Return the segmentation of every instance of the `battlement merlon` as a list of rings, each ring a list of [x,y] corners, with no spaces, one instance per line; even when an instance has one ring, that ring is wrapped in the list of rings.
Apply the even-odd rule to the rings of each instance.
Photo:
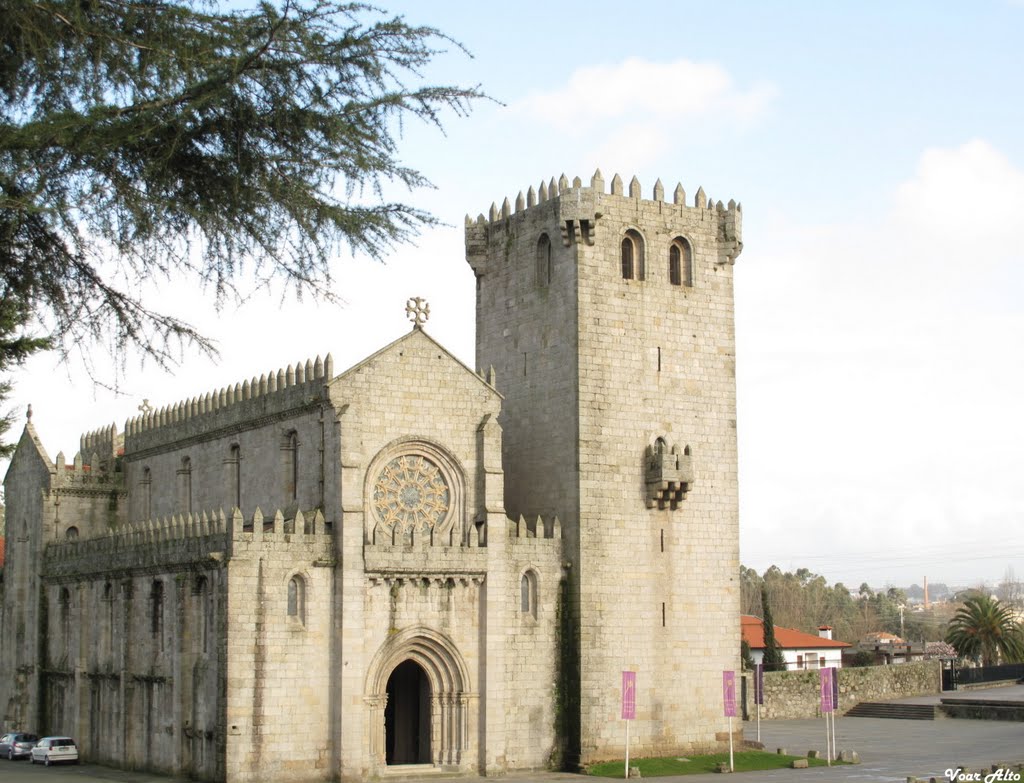
[[[634,202],[638,208],[643,204],[657,205],[664,215],[665,208],[678,210],[680,215],[689,212],[698,212],[702,221],[716,221],[718,225],[718,264],[733,263],[742,251],[742,205],[732,200],[725,204],[708,198],[702,188],[698,189],[692,206],[686,206],[686,192],[679,183],[672,192],[672,202],[666,202],[664,188],[660,179],[654,185],[651,199],[642,199],[640,183],[635,175],[626,191],[618,173],[612,178],[609,192],[605,192],[605,180],[598,169],[591,178],[590,187],[584,187],[579,176],[570,183],[564,174],[557,181],[552,177],[549,183],[541,182],[539,188],[530,187],[525,195],[520,191],[513,204],[505,197],[500,208],[493,202],[487,216],[481,214],[474,219],[467,215],[465,221],[466,258],[477,275],[484,274],[488,256],[488,248],[503,242],[514,220],[525,220],[529,214],[548,212],[560,231],[562,244],[567,247],[573,244],[593,245],[595,228],[613,199]]]
[[[79,453],[88,456],[96,455],[101,461],[100,465],[90,460],[89,464],[94,470],[99,468],[101,463],[108,470],[112,470],[119,449],[123,448],[124,442],[123,434],[119,434],[116,424],[111,425],[80,435]]]
[[[149,569],[180,570],[182,566],[211,561],[223,561],[241,547],[251,551],[262,546],[272,549],[299,548],[314,552],[319,560],[329,559],[333,550],[331,529],[318,508],[307,514],[298,511],[288,519],[280,509],[272,516],[265,516],[259,508],[247,519],[237,508],[228,513],[221,509],[196,515],[181,514],[129,524],[95,537],[52,542],[46,546],[42,571],[51,578],[70,577],[113,570],[128,572]]]
[[[125,423],[124,448],[126,455],[153,448],[162,447],[182,439],[232,426],[259,416],[277,414],[316,404],[324,397],[324,388],[333,378],[333,357],[328,353],[325,360],[311,359],[230,386],[159,409],[149,410]]]

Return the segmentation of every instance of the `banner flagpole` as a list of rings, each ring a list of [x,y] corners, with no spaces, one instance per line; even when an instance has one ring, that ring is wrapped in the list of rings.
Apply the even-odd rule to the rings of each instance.
[[[836,713],[839,709],[838,686],[838,667],[832,667],[832,747],[834,759],[838,760],[838,753],[836,745],[835,730]]]
[[[723,695],[724,713],[729,719],[729,742],[730,764],[730,772],[734,772],[733,735],[733,717],[737,715],[736,694],[735,671],[723,671]]]
[[[626,722],[626,737],[625,760],[624,777],[628,779],[629,775],[630,729],[630,720],[635,719],[636,699],[636,672],[623,670],[622,675],[622,711],[621,716]]]
[[[760,707],[763,702],[764,697],[763,686],[763,679],[764,667],[763,663],[756,663],[754,671],[754,680],[755,700],[757,720],[757,741],[761,742],[760,721]]]
[[[630,722],[627,718],[626,723],[626,737],[625,760],[624,778],[629,778],[629,766],[630,726]]]

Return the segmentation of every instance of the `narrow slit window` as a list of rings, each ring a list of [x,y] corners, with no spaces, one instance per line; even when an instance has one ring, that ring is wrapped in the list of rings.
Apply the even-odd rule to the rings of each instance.
[[[150,599],[151,621],[151,634],[157,642],[157,650],[163,650],[164,602],[164,588],[163,583],[159,580],[154,580],[151,587]]]
[[[285,484],[285,495],[288,500],[298,500],[299,462],[299,444],[297,432],[293,430],[286,435],[283,451],[283,461]]]
[[[241,451],[239,445],[233,444],[230,449],[228,458],[226,462],[227,486],[227,491],[229,502],[232,508],[241,508]]]
[[[541,235],[538,241],[536,263],[536,277],[538,287],[548,287],[551,279],[551,256],[552,248],[550,240],[546,233]]]
[[[305,582],[301,576],[295,575],[290,578],[287,587],[287,614],[290,619],[300,623],[304,625],[305,619]]]
[[[520,598],[520,609],[522,614],[533,618],[537,618],[537,577],[535,571],[529,570],[522,575],[520,589],[521,593]]]
[[[192,506],[193,499],[192,486],[192,465],[190,457],[184,457],[181,462],[181,466],[178,472],[179,482],[179,509],[184,513],[191,513],[193,509]]]
[[[152,513],[152,473],[150,467],[144,467],[140,483],[141,505],[141,512],[142,520],[147,521],[151,519]]]

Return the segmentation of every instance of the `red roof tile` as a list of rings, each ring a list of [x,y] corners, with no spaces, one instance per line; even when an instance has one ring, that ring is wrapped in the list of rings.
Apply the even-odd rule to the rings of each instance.
[[[833,648],[850,647],[850,644],[836,640],[827,639],[816,635],[775,625],[774,630],[777,644],[782,648]],[[751,649],[765,649],[762,619],[747,615],[741,615],[741,627],[742,639],[747,642]]]

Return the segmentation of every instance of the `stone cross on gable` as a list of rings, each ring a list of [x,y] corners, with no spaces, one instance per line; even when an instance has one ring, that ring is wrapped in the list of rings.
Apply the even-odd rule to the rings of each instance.
[[[408,300],[406,306],[406,314],[408,319],[414,322],[414,329],[422,329],[423,324],[429,319],[430,311],[429,303],[419,297],[413,297]]]
[[[142,412],[143,416],[152,412],[153,409],[148,400],[148,398],[144,398],[142,405],[138,406],[138,410]]]

